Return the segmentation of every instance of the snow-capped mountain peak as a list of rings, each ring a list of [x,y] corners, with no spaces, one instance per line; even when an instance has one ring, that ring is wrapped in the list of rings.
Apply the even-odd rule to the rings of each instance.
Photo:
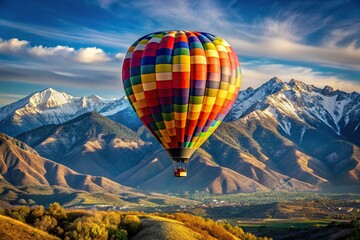
[[[59,92],[51,88],[48,88],[44,90],[39,92],[34,93],[29,99],[27,106],[28,107],[35,107],[40,109],[44,109],[53,108],[69,103],[73,98],[73,97],[63,92]]]
[[[95,95],[80,97],[74,97],[63,92],[59,92],[51,88],[48,88],[32,94],[16,102],[0,108],[0,131],[7,133],[14,136],[25,131],[30,130],[43,125],[52,124],[59,124],[72,119],[84,113],[92,111],[103,112],[108,115],[111,115],[111,113],[119,111],[129,106],[128,100],[123,101],[123,98],[119,99],[105,99]]]
[[[303,82],[300,81],[295,79],[291,79],[287,85],[292,89],[295,91],[302,92],[310,92],[315,90],[313,89],[317,89],[316,87],[312,85],[308,85]]]
[[[305,126],[319,128],[325,131],[331,131],[335,134],[343,136],[352,136],[356,134],[360,135],[359,129],[360,115],[360,94],[355,92],[351,93],[347,93],[339,90],[334,90],[331,86],[326,86],[322,89],[312,85],[308,85],[303,82],[293,79],[289,83],[283,82],[279,78],[274,78],[269,81],[258,88],[252,91],[247,90],[240,93],[239,97],[225,120],[231,121],[239,119],[249,114],[256,114],[252,117],[259,119],[259,116],[271,116],[288,135],[290,135],[292,126],[291,122],[298,122]],[[244,120],[253,118],[249,116]],[[264,114],[258,112],[256,111],[262,111]]]
[[[226,118],[228,120],[233,120],[238,119],[243,116],[249,113],[250,111],[260,107],[258,104],[264,101],[266,97],[279,91],[283,88],[284,84],[279,78],[275,77],[266,82],[256,89],[249,88],[246,90],[240,92],[238,97],[231,111]]]
[[[113,115],[130,107],[130,104],[127,98],[128,97],[121,97],[123,98],[113,100],[108,102],[108,104],[101,109],[99,113],[103,115],[104,116],[109,116]]]

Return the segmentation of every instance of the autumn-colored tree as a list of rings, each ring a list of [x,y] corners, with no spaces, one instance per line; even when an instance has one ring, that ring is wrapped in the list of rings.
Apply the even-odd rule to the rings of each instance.
[[[26,220],[30,212],[30,208],[26,206],[21,206],[19,207],[15,207],[17,208],[5,210],[5,215],[6,215],[14,219],[24,222],[26,222]]]
[[[137,216],[133,215],[124,215],[126,216],[122,216],[121,220],[120,227],[126,230],[129,236],[133,236],[134,235],[140,230],[142,225],[141,222],[141,221]]]
[[[127,240],[127,235],[128,237],[127,231],[123,229],[109,229],[108,234],[108,239],[113,240]]]
[[[102,213],[102,214],[98,216],[99,220],[100,220],[101,217],[101,222],[105,224],[107,228],[117,228],[119,226],[121,219],[121,214],[118,212],[105,212],[107,213]],[[95,216],[97,216],[96,214]]]
[[[49,208],[46,210],[46,214],[47,214],[53,217],[57,220],[62,220],[67,218],[67,215],[65,209],[61,207],[61,205],[57,202],[52,203],[54,204],[50,204]]]
[[[42,219],[37,218],[34,223],[34,227],[35,227],[41,230],[51,233],[56,229],[57,225],[57,221],[54,217],[47,215],[44,216],[40,218]]]
[[[73,223],[69,225],[71,230],[66,233],[66,237],[67,236],[71,239],[78,240],[87,239],[91,239],[104,240],[108,239],[108,233],[106,228],[104,224],[98,224],[94,222],[90,221],[87,220],[83,221],[85,219],[82,218],[78,219]]]
[[[34,224],[35,220],[37,219],[41,219],[43,216],[45,212],[45,210],[43,206],[41,204],[40,206],[32,207],[28,216],[26,220],[26,222],[30,224]]]

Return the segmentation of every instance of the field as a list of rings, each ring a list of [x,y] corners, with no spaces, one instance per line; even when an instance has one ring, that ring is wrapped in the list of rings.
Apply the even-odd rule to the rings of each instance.
[[[325,227],[329,224],[333,222],[349,222],[347,221],[337,221],[324,219],[320,220],[297,219],[288,220],[286,219],[264,219],[266,220],[253,221],[249,220],[245,221],[237,221],[238,225],[244,228],[244,229],[269,228],[286,228],[303,229],[311,227]]]
[[[263,235],[269,235],[276,239],[287,239],[291,236],[293,237],[297,234],[299,239],[301,235],[310,236],[306,234],[311,233],[311,235],[315,235],[315,233],[321,233],[327,237],[327,235],[332,235],[334,231],[329,231],[328,224],[336,224],[347,223],[350,221],[344,221],[325,219],[287,219],[265,219],[263,220],[255,220],[237,221],[238,225],[242,227],[246,231],[248,231],[260,236]],[[347,234],[349,232],[343,232]],[[338,230],[334,232],[339,232]]]

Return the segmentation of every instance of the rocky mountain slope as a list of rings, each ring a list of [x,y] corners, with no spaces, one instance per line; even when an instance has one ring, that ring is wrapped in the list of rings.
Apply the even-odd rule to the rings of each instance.
[[[151,143],[145,142],[138,137],[135,132],[122,125],[118,124],[95,112],[90,112],[82,115],[72,120],[60,125],[47,125],[18,136],[18,139],[27,143],[38,151],[40,155],[58,162],[67,166],[76,171],[83,173],[108,177],[113,177],[139,163],[153,147]]]
[[[166,192],[206,191],[217,194],[224,193],[282,190],[316,190],[320,187],[341,184],[333,181],[343,175],[345,183],[358,184],[356,179],[350,180],[346,172],[342,172],[338,175],[334,175],[330,165],[299,150],[297,145],[280,135],[275,128],[276,124],[268,126],[252,120],[253,127],[241,126],[242,122],[223,123],[214,135],[193,157],[188,167],[190,176],[186,178],[174,178],[172,173],[173,169],[171,159],[161,146],[155,142],[144,141],[128,128],[109,120],[97,113],[87,113],[67,123],[55,126],[45,126],[19,136],[18,138],[29,143],[43,156],[51,157],[83,174],[104,175],[123,185],[139,188],[147,191]],[[357,147],[353,144],[344,142],[357,151]],[[358,156],[356,152],[353,161],[358,162]],[[281,148],[281,151],[273,153],[268,145],[276,151]],[[354,174],[358,175],[357,168],[353,168]],[[98,126],[96,131],[91,125]],[[270,145],[267,141],[273,141]],[[94,135],[89,135],[90,131]]]
[[[180,179],[173,177],[173,167],[171,159],[158,143],[141,140],[133,131],[104,117],[97,113],[91,112],[63,124],[44,126],[18,136],[19,139],[34,147],[41,155],[55,160],[81,173],[104,176],[108,177],[122,184],[139,188],[144,190],[166,192],[181,192],[189,190],[205,190],[213,193],[250,192],[268,189],[260,184],[236,173],[229,169],[216,165],[205,152],[191,162],[191,170],[197,173],[192,178]],[[208,177],[206,181],[203,176]],[[190,184],[192,188],[187,189]],[[150,138],[148,135],[143,138]]]
[[[42,157],[34,150],[25,144],[1,133],[0,140],[0,198],[4,201],[14,204],[48,204],[55,200],[65,204],[91,204],[85,201],[91,200],[93,204],[106,204],[110,203],[136,205],[139,201],[143,204],[147,204],[154,205],[156,201],[162,200],[175,203],[179,203],[185,201],[174,198],[155,194],[146,194],[128,187],[123,186],[104,177],[81,174],[74,171],[65,166]]]

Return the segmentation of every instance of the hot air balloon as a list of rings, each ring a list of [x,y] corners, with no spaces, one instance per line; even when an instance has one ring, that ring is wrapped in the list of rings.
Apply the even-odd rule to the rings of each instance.
[[[142,37],[132,44],[126,54],[122,69],[122,77],[125,92],[133,108],[143,123],[157,140],[161,143],[175,163],[174,177],[183,177],[187,175],[187,163],[192,155],[209,137],[216,129],[229,111],[237,97],[240,88],[241,80],[240,62],[231,46],[223,39],[208,33],[182,30],[155,32]]]

